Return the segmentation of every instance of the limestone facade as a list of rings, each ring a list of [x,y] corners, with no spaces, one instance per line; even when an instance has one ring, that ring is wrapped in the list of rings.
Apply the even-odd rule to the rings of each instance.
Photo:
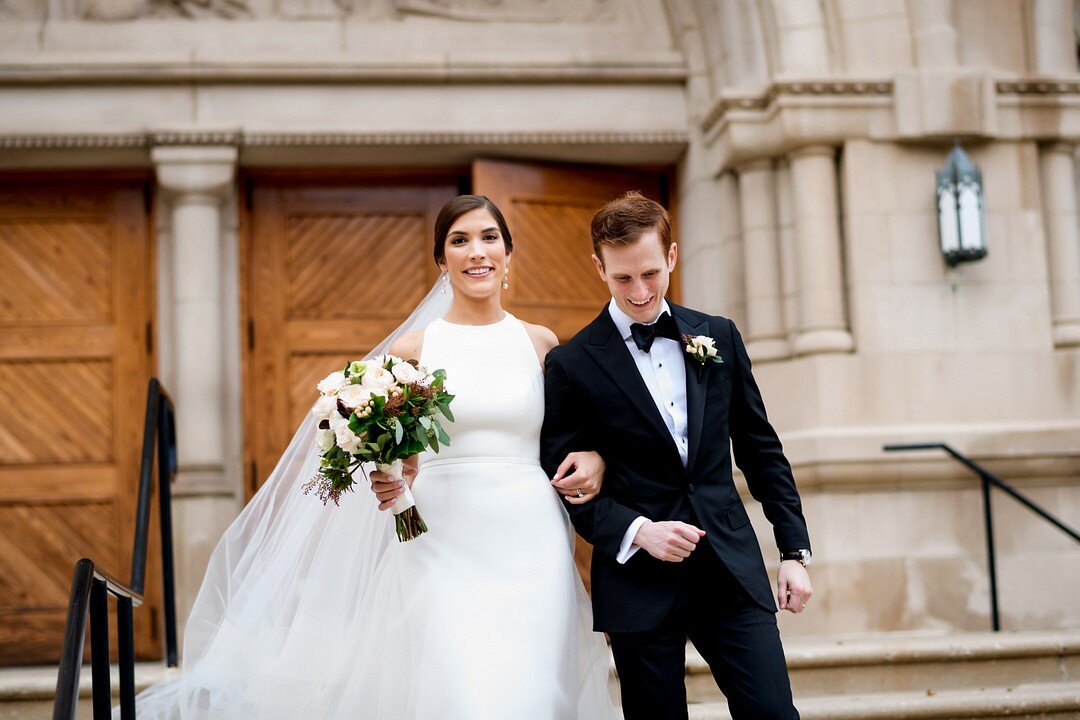
[[[159,374],[175,396],[180,420],[181,474],[176,492],[182,613],[191,604],[208,552],[242,500],[237,173],[246,167],[452,167],[480,156],[674,167],[684,303],[734,318],[747,339],[768,407],[797,472],[815,548],[813,609],[782,624],[791,635],[988,628],[985,551],[977,482],[937,453],[885,454],[884,443],[946,441],[986,465],[1075,527],[1080,525],[1080,237],[1077,185],[1080,102],[1075,3],[1068,0],[448,0],[0,0],[0,169],[141,168],[152,170],[157,186]],[[1080,578],[1063,570],[1080,561],[1080,548],[998,494],[995,503],[1004,626],[1011,628],[1076,627]],[[989,256],[949,269],[937,248],[934,176],[956,138],[984,172]],[[752,511],[769,562],[775,554],[766,522]]]

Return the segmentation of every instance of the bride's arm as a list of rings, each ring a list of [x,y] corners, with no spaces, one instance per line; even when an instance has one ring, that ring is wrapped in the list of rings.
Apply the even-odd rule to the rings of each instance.
[[[417,472],[418,464],[418,456],[412,456],[403,461],[403,480],[401,481],[377,470],[370,472],[371,488],[379,501],[379,510],[386,510],[393,506],[396,499],[403,491],[403,483],[407,482],[410,487]],[[406,334],[395,340],[391,345],[389,353],[407,360],[414,359],[419,361],[423,343],[423,330]]]
[[[582,504],[591,500],[598,494],[602,485],[606,465],[602,457],[594,451],[578,451],[567,454],[552,480],[553,487],[564,496],[567,502],[574,504]],[[542,369],[547,354],[559,344],[557,336],[547,327],[527,323],[523,323],[532,342]]]

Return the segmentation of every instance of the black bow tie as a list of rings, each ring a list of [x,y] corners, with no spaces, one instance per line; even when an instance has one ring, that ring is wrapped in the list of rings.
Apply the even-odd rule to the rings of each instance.
[[[669,313],[663,312],[654,324],[648,325],[637,323],[632,324],[630,328],[632,337],[638,348],[644,352],[649,353],[656,337],[663,337],[678,341],[682,338],[674,318]]]

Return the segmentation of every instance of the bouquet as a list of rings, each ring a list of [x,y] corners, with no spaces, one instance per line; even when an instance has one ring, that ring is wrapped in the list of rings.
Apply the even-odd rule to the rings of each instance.
[[[329,501],[339,504],[342,493],[353,489],[352,473],[366,462],[375,463],[377,469],[402,480],[403,460],[428,448],[437,454],[441,445],[448,445],[450,440],[440,422],[439,415],[454,421],[449,405],[454,396],[445,391],[445,370],[429,372],[414,361],[406,361],[391,354],[348,363],[343,370],[332,373],[317,384],[320,395],[312,411],[319,421],[316,443],[321,455],[318,474],[303,486],[305,495],[313,491],[325,504]],[[399,541],[411,540],[426,532],[427,528],[417,508],[408,485],[392,507]]]

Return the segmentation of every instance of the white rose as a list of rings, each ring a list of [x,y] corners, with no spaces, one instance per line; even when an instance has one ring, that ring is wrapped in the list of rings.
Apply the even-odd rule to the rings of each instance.
[[[375,389],[383,389],[387,388],[395,382],[394,374],[382,367],[375,367],[369,366],[367,372],[363,375],[361,383],[364,387]]]
[[[337,397],[347,407],[351,409],[355,409],[368,402],[372,393],[371,389],[360,385],[352,384],[343,388],[338,392]]]
[[[329,395],[333,394],[346,384],[347,380],[343,372],[337,371],[329,375],[317,384],[318,390],[325,395]]]
[[[393,366],[392,374],[397,381],[401,383],[410,383],[417,382],[423,378],[423,374],[406,361]]]
[[[332,433],[333,432],[338,446],[347,453],[355,453],[362,444],[362,440],[349,427],[348,419],[341,418],[340,414],[336,414],[329,419]]]
[[[320,420],[325,420],[329,419],[336,409],[337,405],[337,396],[331,395],[322,395],[316,402],[312,410],[313,415]]]
[[[706,336],[696,336],[691,341],[692,344],[697,352],[706,356],[707,357],[714,357],[717,353],[715,346],[715,342],[713,338]]]
[[[335,431],[328,429],[322,429],[317,432],[316,439],[316,444],[320,451],[326,452],[333,448],[335,441]]]

